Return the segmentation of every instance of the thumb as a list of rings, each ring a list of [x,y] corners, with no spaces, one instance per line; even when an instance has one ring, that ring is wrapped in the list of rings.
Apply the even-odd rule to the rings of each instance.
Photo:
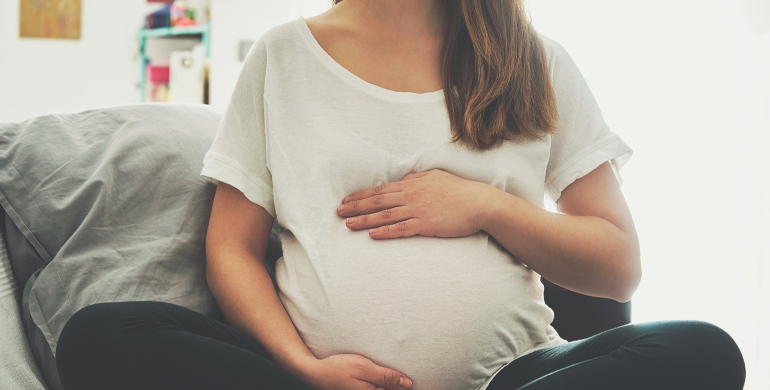
[[[395,370],[379,366],[374,363],[372,363],[366,375],[368,376],[366,380],[382,388],[392,390],[404,390],[408,389],[412,386],[412,382],[406,376]]]

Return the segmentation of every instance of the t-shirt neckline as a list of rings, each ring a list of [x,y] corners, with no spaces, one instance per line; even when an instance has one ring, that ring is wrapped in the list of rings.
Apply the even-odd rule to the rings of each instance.
[[[332,72],[346,82],[366,92],[388,100],[403,102],[432,102],[444,99],[443,89],[436,91],[425,93],[401,92],[389,90],[370,83],[362,79],[351,72],[341,65],[335,60],[322,48],[313,35],[302,15],[295,21],[295,25],[300,29],[300,34],[304,39],[307,45],[320,61]]]

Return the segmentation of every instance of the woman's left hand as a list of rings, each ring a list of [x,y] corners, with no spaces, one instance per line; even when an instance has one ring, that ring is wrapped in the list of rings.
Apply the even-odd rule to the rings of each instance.
[[[416,235],[442,237],[464,237],[475,233],[482,229],[482,208],[486,207],[487,191],[492,187],[483,183],[462,179],[450,173],[437,169],[407,175],[401,181],[389,183],[354,193],[344,199],[342,204],[337,210],[338,215],[347,217],[346,226],[353,230],[370,229],[370,237],[377,239],[404,237]]]

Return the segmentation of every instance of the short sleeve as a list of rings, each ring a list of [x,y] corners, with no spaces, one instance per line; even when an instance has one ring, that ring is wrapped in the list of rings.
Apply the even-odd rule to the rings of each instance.
[[[264,105],[264,89],[267,58],[264,40],[259,40],[251,48],[245,60],[230,101],[221,121],[210,150],[204,155],[204,167],[200,175],[216,184],[222,181],[238,189],[252,202],[264,208],[271,216],[276,217],[272,187],[272,177],[269,168],[269,157],[266,133]]]
[[[585,80],[570,56],[562,46],[547,37],[542,37],[548,52],[549,69],[556,98],[559,117],[556,130],[551,136],[550,155],[546,170],[545,183],[546,193],[551,200],[556,202],[565,188],[578,179],[589,173],[605,162],[609,161],[620,184],[622,180],[619,172],[634,152],[619,136],[611,131],[605,122],[597,103]]]

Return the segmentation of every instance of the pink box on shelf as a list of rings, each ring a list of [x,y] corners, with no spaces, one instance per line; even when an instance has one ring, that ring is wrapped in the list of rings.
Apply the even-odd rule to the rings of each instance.
[[[148,65],[147,69],[149,81],[153,83],[160,84],[158,83],[167,84],[169,81],[169,72],[170,66],[158,66]]]

